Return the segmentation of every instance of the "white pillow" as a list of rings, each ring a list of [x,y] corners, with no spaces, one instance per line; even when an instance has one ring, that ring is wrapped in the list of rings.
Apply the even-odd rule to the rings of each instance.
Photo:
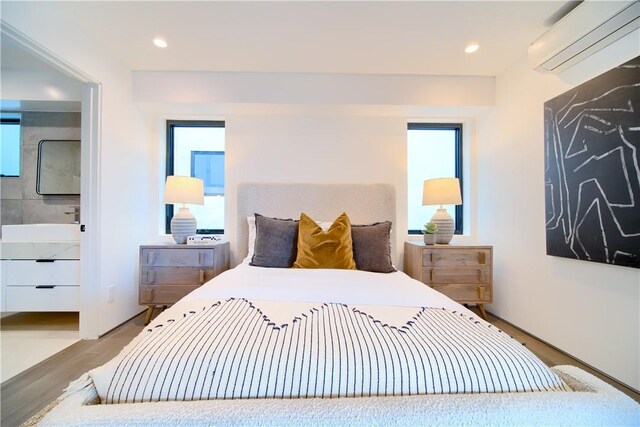
[[[252,260],[254,252],[256,233],[255,216],[247,216],[248,230],[248,252],[247,259],[249,262]]]

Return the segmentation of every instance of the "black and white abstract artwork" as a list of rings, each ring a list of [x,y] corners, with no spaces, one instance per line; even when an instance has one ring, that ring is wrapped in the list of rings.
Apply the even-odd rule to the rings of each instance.
[[[640,169],[639,162],[640,140],[640,56],[544,103],[545,149],[546,241],[548,255],[640,268]]]

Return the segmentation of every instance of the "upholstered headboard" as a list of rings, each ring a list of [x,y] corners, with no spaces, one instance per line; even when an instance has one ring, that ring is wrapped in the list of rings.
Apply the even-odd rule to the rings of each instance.
[[[237,241],[236,248],[239,259],[246,257],[248,250],[248,226],[246,218],[257,213],[272,217],[297,219],[302,211],[317,220],[332,221],[342,212],[346,212],[353,224],[366,224],[387,220],[392,221],[392,258],[395,259],[396,207],[394,186],[387,184],[304,184],[256,183],[243,183],[238,185],[237,202]]]

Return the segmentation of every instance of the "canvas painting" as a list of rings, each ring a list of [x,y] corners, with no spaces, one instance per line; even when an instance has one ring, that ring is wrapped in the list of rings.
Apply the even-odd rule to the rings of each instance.
[[[630,267],[640,268],[640,56],[544,103],[545,149],[546,240],[548,255]]]

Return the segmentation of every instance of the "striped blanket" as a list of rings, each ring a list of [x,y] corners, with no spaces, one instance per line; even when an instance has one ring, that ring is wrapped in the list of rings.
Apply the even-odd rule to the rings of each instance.
[[[463,313],[440,308],[414,308],[402,326],[394,326],[383,323],[354,306],[333,303],[319,304],[295,317],[287,324],[276,325],[259,309],[259,303],[240,298],[230,298],[176,314],[146,329],[114,359],[90,373],[103,403],[146,402],[150,401],[254,398],[351,397],[457,393],[557,391],[568,390],[561,380],[527,349],[498,329]]]

